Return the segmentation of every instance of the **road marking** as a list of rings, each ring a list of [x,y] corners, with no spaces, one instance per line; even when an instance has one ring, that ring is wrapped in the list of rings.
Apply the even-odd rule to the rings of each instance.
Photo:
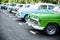
[[[19,23],[19,25],[23,25],[23,23]]]
[[[31,30],[30,33],[34,34],[35,35],[37,33]]]
[[[8,16],[11,17],[13,16]]]
[[[19,25],[26,25],[26,23],[19,23]]]
[[[13,18],[13,20],[18,20],[15,18]]]
[[[34,34],[34,35],[38,33],[38,31],[34,31],[30,30],[30,33]]]

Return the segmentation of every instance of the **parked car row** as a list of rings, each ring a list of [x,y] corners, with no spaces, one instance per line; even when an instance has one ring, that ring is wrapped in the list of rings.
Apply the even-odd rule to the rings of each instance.
[[[38,3],[33,6],[27,9],[18,10],[18,12],[16,14],[17,17],[21,19],[25,19],[23,20],[27,21],[27,15],[31,12],[35,12],[35,13],[39,12],[43,11],[41,12],[47,11],[45,12],[50,11],[56,6],[54,4],[44,3]]]
[[[7,4],[5,4],[5,5],[8,5],[8,6],[6,6],[5,8],[3,7],[4,9],[6,8],[8,12],[12,13],[12,14],[14,14],[14,16],[16,16],[17,19],[22,19],[25,20],[28,25],[33,27],[35,29],[44,31],[44,33],[48,34],[48,35],[54,35],[57,34],[60,26],[60,11],[59,10],[60,10],[60,6],[58,6],[54,4],[51,4],[51,3],[37,3],[37,4],[19,4],[19,3],[7,3]],[[2,9],[2,6],[0,7]],[[4,4],[3,4],[4,5]],[[9,4],[9,5],[8,4]]]

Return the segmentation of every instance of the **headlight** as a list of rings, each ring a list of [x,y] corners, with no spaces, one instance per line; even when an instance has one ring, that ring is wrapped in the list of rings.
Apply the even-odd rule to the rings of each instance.
[[[33,20],[38,21],[39,21],[39,18],[35,19],[36,18],[32,18]]]
[[[38,19],[35,20],[38,21],[39,21],[39,17]]]

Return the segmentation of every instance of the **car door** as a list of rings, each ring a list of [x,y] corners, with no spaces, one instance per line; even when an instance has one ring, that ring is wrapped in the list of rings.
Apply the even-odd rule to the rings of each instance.
[[[40,5],[38,9],[40,11],[45,12],[43,11],[48,11],[47,7],[48,9],[47,5]]]

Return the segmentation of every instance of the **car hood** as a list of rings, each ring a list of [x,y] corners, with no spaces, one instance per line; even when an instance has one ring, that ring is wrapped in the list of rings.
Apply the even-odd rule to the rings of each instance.
[[[15,6],[8,6],[8,8],[15,8]]]
[[[56,18],[60,19],[60,13],[52,12],[42,12],[38,13],[31,13],[29,16],[31,17],[29,18],[38,19],[40,18],[41,19],[56,19]]]
[[[0,5],[3,6],[5,5]]]
[[[27,12],[35,10],[38,10],[36,9],[35,9],[31,8],[33,9],[27,8],[19,8],[19,10],[17,11]]]

